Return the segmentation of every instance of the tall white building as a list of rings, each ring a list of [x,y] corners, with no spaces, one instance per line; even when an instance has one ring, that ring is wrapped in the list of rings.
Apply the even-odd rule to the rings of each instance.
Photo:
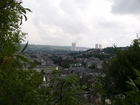
[[[72,51],[76,51],[76,43],[72,43],[71,51],[72,49]]]
[[[102,44],[95,44],[95,49],[102,49]]]
[[[102,49],[102,44],[99,44],[99,49]]]
[[[95,49],[98,49],[99,45],[98,47],[98,44],[95,44]]]

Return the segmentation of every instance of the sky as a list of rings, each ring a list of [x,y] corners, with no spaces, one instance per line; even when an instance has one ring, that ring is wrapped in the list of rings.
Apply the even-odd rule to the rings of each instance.
[[[76,45],[80,47],[84,47],[95,48],[95,44],[102,44],[103,48],[107,47],[111,47],[115,44],[116,46],[121,47],[129,46],[132,42],[140,33],[140,0],[22,0],[23,2],[23,6],[31,9],[32,13],[27,13],[28,20],[22,24],[22,30],[28,34],[26,37],[26,41],[29,41],[29,44],[49,45],[66,46],[71,46],[72,43],[76,43]]]

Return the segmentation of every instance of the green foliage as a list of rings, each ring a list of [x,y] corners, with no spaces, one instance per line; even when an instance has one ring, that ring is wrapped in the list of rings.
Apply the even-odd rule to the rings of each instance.
[[[96,53],[95,52],[92,54],[84,54],[76,57],[84,58],[95,57],[96,57],[100,59],[101,60],[110,59],[108,58],[112,57],[111,53],[110,56],[108,53],[108,55]]]
[[[22,18],[26,13],[26,9],[20,5],[17,1],[13,0],[2,0],[0,3],[0,8],[1,6],[0,13],[0,48],[1,54],[0,52],[0,57],[6,56],[10,56],[14,53],[18,51],[19,51],[20,47],[19,44],[24,40],[26,33],[22,32],[20,26],[19,21],[20,23],[22,22]]]
[[[46,101],[44,101],[48,104],[46,105],[82,105],[80,104],[81,98],[79,97],[84,95],[84,91],[82,90],[86,87],[84,86],[80,87],[78,84],[78,77],[76,75],[70,74],[70,75],[65,77],[61,77],[59,72],[57,71],[53,71],[51,74],[51,75],[47,82],[48,85],[42,89],[46,90],[45,91],[44,97]]]
[[[50,58],[53,60],[54,64],[56,64],[64,68],[69,68],[71,63],[72,64],[75,62],[72,60],[67,59],[69,58],[65,59],[61,58],[63,57],[54,56]]]
[[[116,95],[119,94],[124,94],[124,92],[129,91],[127,90],[131,90],[126,86],[125,81],[128,81],[128,75],[131,79],[135,80],[137,76],[136,76],[134,68],[138,70],[140,70],[140,56],[139,51],[140,53],[140,48],[139,44],[140,39],[135,39],[132,44],[131,46],[124,50],[120,50],[116,48],[114,48],[116,55],[111,61],[112,62],[108,62],[104,63],[103,70],[104,75],[105,73],[105,77],[104,77],[102,82],[103,82],[104,89],[107,93],[107,97],[111,97]]]
[[[125,105],[139,105],[140,103],[140,88],[139,90],[140,82],[140,71],[135,70],[137,75],[139,76],[134,80],[132,80],[129,76],[129,81],[127,81],[125,82],[129,85],[127,86],[132,90],[125,92],[126,96],[126,98],[124,100]]]
[[[102,50],[105,51],[103,52],[110,54],[115,54],[114,49],[113,47],[108,47]]]
[[[24,40],[26,33],[22,32],[21,30],[21,26],[23,19],[27,20],[27,17],[25,16],[27,11],[31,11],[29,10],[31,9],[25,8],[20,3],[15,0],[3,0],[1,1],[0,2],[0,104],[5,105],[39,105],[39,103],[41,99],[37,96],[39,95],[37,91],[38,86],[41,84],[42,80],[42,75],[39,73],[31,69],[33,65],[21,54],[26,48],[28,44],[28,42],[22,50],[20,47],[20,43]],[[23,68],[23,63],[26,62],[30,64],[31,65],[28,70],[28,68]]]
[[[36,71],[30,70],[31,71],[23,70],[17,70],[13,68],[9,69],[9,67],[2,69],[1,67],[0,70],[1,73],[0,78],[0,96],[0,103],[3,105],[31,105],[38,104],[40,99],[41,98],[37,97],[37,90],[36,88],[41,84],[42,78],[41,74],[37,73]],[[2,71],[7,70],[4,72]]]

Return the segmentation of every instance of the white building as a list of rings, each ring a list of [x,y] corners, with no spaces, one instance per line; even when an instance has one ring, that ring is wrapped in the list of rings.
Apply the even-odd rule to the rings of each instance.
[[[76,43],[72,43],[71,51],[72,49],[72,51],[76,51]]]
[[[95,49],[102,49],[102,44],[95,44]]]
[[[99,49],[102,49],[102,44],[99,44]]]
[[[99,45],[98,47],[98,44],[95,44],[95,49],[98,49]]]

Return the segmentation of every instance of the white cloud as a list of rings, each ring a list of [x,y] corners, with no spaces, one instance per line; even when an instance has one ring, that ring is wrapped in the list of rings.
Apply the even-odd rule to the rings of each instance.
[[[25,0],[24,2],[23,0],[23,5],[30,8],[33,12],[33,13],[27,13],[28,21],[23,24],[23,29],[24,31],[29,33],[27,38],[29,41],[29,43],[39,44],[62,45],[68,45],[70,46],[72,42],[76,42],[80,44],[79,45],[87,47],[90,46],[90,47],[94,47],[96,43],[100,43],[105,47],[109,46],[113,46],[114,42],[117,46],[128,46],[135,37],[136,33],[140,33],[139,29],[140,25],[139,20],[140,22],[140,18],[137,14],[137,16],[133,15],[119,15],[114,13],[121,13],[121,9],[116,11],[115,7],[116,8],[121,8],[121,3],[124,3],[119,0],[65,0]],[[133,12],[132,10],[131,13]]]

